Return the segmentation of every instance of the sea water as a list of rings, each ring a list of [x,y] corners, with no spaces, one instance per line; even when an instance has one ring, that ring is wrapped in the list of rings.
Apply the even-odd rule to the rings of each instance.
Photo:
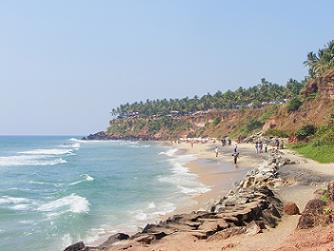
[[[176,149],[151,142],[115,141],[80,141],[79,137],[31,136],[0,136],[0,251],[16,251],[20,250],[31,251],[60,251],[65,247],[77,241],[82,240],[89,244],[102,239],[109,235],[120,231],[125,232],[134,232],[147,223],[156,221],[162,216],[175,210],[176,206],[183,203],[192,196],[209,191],[209,188],[200,183],[197,176],[189,171],[184,165],[197,157],[192,155],[176,155]]]

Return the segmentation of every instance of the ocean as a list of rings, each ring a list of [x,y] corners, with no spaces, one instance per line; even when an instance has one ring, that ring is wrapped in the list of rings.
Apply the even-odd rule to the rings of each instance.
[[[196,175],[189,172],[185,165],[189,161],[194,160],[197,156],[187,155],[176,155],[176,149],[153,142],[113,141],[81,141],[79,137],[57,136],[0,136],[0,251],[60,251],[65,247],[77,241],[82,240],[88,243],[94,243],[111,234],[118,232],[134,232],[147,223],[156,221],[162,216],[175,210],[177,206],[187,202],[192,196],[207,192],[209,188],[200,183]]]

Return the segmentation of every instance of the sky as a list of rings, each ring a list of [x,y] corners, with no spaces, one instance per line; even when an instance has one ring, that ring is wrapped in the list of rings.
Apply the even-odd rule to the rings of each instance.
[[[256,0],[251,1],[241,0],[143,0],[93,1],[83,0],[31,1],[1,0],[0,8],[0,135],[84,135],[106,129],[111,118],[110,110],[122,103],[159,98],[173,98],[214,93],[219,90],[235,89],[240,86],[247,87],[258,83],[262,77],[279,84],[284,84],[290,77],[301,81],[308,72],[303,63],[308,52],[317,50],[334,38],[334,1],[294,0],[278,1]]]

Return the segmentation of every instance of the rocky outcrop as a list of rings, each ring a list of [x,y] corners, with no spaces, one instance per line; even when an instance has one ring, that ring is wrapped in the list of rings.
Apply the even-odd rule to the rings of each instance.
[[[293,202],[288,202],[286,203],[285,204],[283,210],[285,214],[290,215],[298,215],[300,212],[298,206]]]
[[[94,133],[82,138],[82,140],[130,140],[128,141],[135,140],[142,140],[146,141],[151,140],[159,140],[159,138],[151,137],[148,135],[139,135],[133,136],[119,135],[121,136],[114,135],[110,135],[103,131],[99,131],[101,132]]]
[[[315,193],[316,198],[311,200],[307,203],[303,212],[299,220],[297,228],[300,229],[307,229],[315,227],[321,225],[321,226],[331,224],[334,222],[334,204],[333,191],[334,181],[330,181],[327,187],[327,190],[318,189]]]
[[[157,224],[148,224],[142,231],[130,236],[121,233],[112,236],[105,242],[97,247],[84,247],[78,251],[122,250],[139,245],[149,245],[169,236],[188,233],[197,239],[213,240],[229,238],[234,235],[243,233],[256,234],[267,228],[272,228],[276,226],[280,220],[283,212],[283,207],[282,203],[271,189],[281,183],[277,171],[279,167],[290,162],[286,159],[275,153],[268,161],[248,173],[244,180],[241,181],[235,189],[217,201],[211,206],[207,210],[175,215]]]

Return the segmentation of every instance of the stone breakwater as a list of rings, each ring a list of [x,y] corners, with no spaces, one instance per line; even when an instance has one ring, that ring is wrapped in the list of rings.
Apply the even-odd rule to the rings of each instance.
[[[210,206],[207,210],[175,215],[157,224],[149,224],[141,231],[131,236],[121,233],[110,236],[109,239],[99,246],[95,247],[87,247],[83,242],[79,242],[68,247],[63,251],[80,251],[125,250],[129,248],[134,248],[142,246],[148,246],[157,242],[166,237],[171,238],[177,235],[189,235],[200,240],[209,240],[225,239],[235,235],[244,233],[251,234],[255,234],[260,233],[263,229],[275,227],[279,222],[283,212],[283,205],[281,201],[275,194],[272,189],[281,184],[281,180],[278,174],[278,169],[284,165],[290,163],[289,159],[284,158],[279,154],[273,153],[268,160],[264,161],[261,165],[250,171],[240,183],[234,189]]]

